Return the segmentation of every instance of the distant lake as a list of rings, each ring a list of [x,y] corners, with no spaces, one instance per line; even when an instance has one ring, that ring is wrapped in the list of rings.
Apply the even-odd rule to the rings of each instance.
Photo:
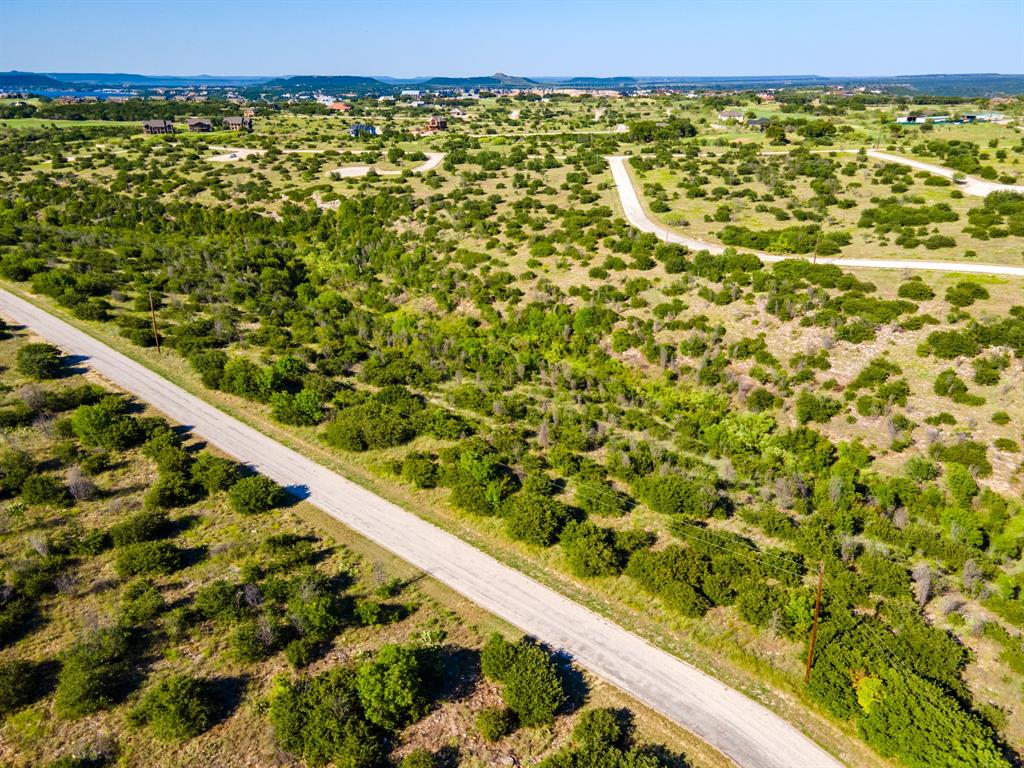
[[[25,90],[35,95],[48,97],[54,99],[66,96],[70,96],[79,98],[92,97],[102,100],[108,99],[112,97],[138,97],[139,91],[119,90],[68,90],[46,89],[30,89]]]

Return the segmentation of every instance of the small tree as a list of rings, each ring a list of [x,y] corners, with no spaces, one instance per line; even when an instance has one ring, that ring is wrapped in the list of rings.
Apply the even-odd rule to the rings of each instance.
[[[426,713],[429,703],[420,663],[416,652],[412,649],[397,645],[385,645],[378,652],[375,659],[358,668],[356,683],[359,697],[368,720],[388,730],[395,730],[416,721]]]
[[[19,348],[16,358],[16,367],[19,373],[35,379],[52,379],[60,376],[63,366],[62,353],[58,348],[52,345],[43,343],[32,343]]]
[[[279,485],[272,480],[262,475],[254,475],[237,481],[231,488],[229,492],[229,500],[233,509],[240,514],[256,514],[268,511],[278,506],[281,502],[283,490]]]
[[[206,731],[213,721],[213,704],[205,682],[186,674],[179,674],[161,681],[147,691],[140,704],[132,713],[132,720],[138,724],[148,724],[157,738],[169,741],[184,741]]]

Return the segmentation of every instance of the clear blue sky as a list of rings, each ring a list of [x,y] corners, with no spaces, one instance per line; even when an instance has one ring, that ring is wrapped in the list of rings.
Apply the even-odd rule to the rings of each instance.
[[[974,72],[1024,73],[1024,0],[777,0],[664,1],[652,0],[518,0],[442,0],[415,2],[392,0],[292,0],[0,0],[0,70],[129,72],[147,74],[281,75],[285,74],[478,75],[499,71],[517,75],[746,75],[765,74],[875,75]]]

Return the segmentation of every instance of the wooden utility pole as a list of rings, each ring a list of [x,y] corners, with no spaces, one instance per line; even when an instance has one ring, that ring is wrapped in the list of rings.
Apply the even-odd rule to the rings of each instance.
[[[809,680],[812,664],[820,611],[821,602],[825,569],[823,560],[819,569],[819,576],[816,595],[815,608],[809,644],[809,649],[804,679],[805,685]]]
[[[151,317],[155,343],[158,354],[161,353],[159,333],[158,329],[154,303],[151,290],[148,293],[151,313]]]

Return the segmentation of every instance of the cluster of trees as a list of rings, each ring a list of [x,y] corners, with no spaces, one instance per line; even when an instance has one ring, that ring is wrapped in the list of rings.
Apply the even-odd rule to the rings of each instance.
[[[873,361],[845,391],[818,387],[832,363],[826,350],[777,359],[764,336],[747,339],[686,307],[694,295],[720,306],[754,300],[780,321],[795,320],[847,345],[869,341],[884,324],[914,330],[942,322],[916,309],[935,294],[923,281],[905,281],[898,300],[879,299],[875,286],[833,266],[790,259],[767,267],[752,255],[694,253],[633,231],[600,202],[594,174],[605,168],[602,137],[524,138],[506,153],[464,137],[449,137],[448,170],[460,183],[419,190],[400,178],[369,181],[332,211],[284,203],[273,219],[233,205],[181,202],[176,179],[156,190],[146,175],[163,167],[155,156],[117,171],[117,182],[27,180],[12,186],[18,201],[0,201],[0,275],[30,283],[78,315],[116,323],[133,343],[153,344],[148,297],[153,296],[163,344],[188,358],[205,384],[265,404],[275,420],[315,431],[345,452],[379,450],[418,441],[389,468],[416,488],[447,487],[453,505],[474,515],[497,516],[509,537],[540,547],[559,546],[557,560],[583,579],[623,574],[688,615],[726,604],[756,626],[799,637],[807,590],[765,569],[756,585],[746,563],[717,560],[693,538],[709,518],[741,514],[745,524],[761,527],[794,558],[835,560],[836,613],[911,603],[911,562],[923,556],[956,584],[969,560],[979,565],[984,583],[996,584],[1006,555],[1019,550],[1014,504],[971,525],[985,493],[970,496],[957,465],[991,473],[985,445],[936,440],[925,462],[903,476],[876,475],[863,445],[834,443],[812,428],[852,406],[844,418],[885,418],[895,452],[909,449],[916,425],[899,410],[910,394],[901,370]],[[735,228],[740,247],[841,248],[821,226],[829,207],[845,205],[836,180],[867,166],[861,158],[846,164],[805,151],[763,160],[755,148],[731,149],[712,164],[655,136],[650,155],[686,170],[689,190],[725,201],[748,176],[768,179],[771,191],[755,201],[771,208],[775,196],[790,196],[797,180],[813,185],[814,198],[781,211],[801,224],[761,233]],[[227,595],[258,591],[265,609],[248,608],[224,626],[232,646],[275,652],[306,636],[286,615],[300,582],[250,573],[224,588]],[[946,298],[966,321],[930,332],[921,351],[943,359],[977,356],[992,346],[1024,351],[1022,308],[982,322],[965,317],[978,290],[955,286]],[[148,441],[115,405],[92,402],[76,421],[80,441]],[[627,514],[639,502],[667,517],[676,541],[652,549],[652,533],[600,520]],[[903,221],[921,206],[901,201],[896,208],[877,200],[871,226],[921,228]],[[172,445],[160,494],[198,489],[192,470],[177,472]],[[541,270],[589,269],[591,280],[566,288]],[[1021,589],[1011,582],[998,591],[1000,615],[1014,616]],[[327,628],[373,619],[369,605],[336,613]],[[975,365],[978,385],[1002,374],[997,351]],[[29,424],[34,416],[16,403],[0,408],[0,424]],[[302,560],[301,544],[268,543],[267,557]],[[238,490],[238,509],[260,508],[265,489]],[[761,561],[775,554],[731,539],[728,544]],[[872,557],[863,541],[884,543],[891,557]],[[527,273],[508,267],[519,252],[528,254]],[[895,172],[884,177],[895,187],[911,177]],[[488,715],[497,731],[512,716]],[[572,196],[570,206],[555,202],[559,190]],[[895,626],[883,610],[880,630]],[[639,375],[634,355],[652,372]],[[483,180],[504,185],[493,195]],[[837,673],[832,685],[853,685]]]

